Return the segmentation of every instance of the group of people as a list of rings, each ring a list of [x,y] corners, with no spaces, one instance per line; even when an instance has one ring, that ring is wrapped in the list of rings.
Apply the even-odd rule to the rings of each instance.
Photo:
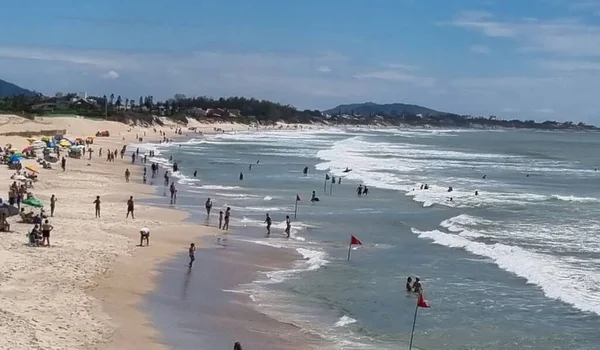
[[[266,224],[267,233],[267,237],[270,237],[271,231],[272,220],[269,214],[270,213],[266,213],[266,218],[264,223]],[[290,237],[291,227],[291,220],[289,216],[290,215],[286,215],[285,223],[286,223],[285,233],[288,239]]]

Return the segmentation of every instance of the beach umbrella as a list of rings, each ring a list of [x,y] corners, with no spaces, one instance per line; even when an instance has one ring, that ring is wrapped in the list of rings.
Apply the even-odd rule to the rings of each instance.
[[[21,151],[24,152],[29,152],[33,150],[34,149],[30,146],[25,148]]]
[[[71,143],[69,141],[65,140],[61,140],[59,143],[60,146],[67,147],[71,146]]]
[[[42,140],[40,141],[49,142],[51,141],[50,137],[46,136],[44,136],[40,139]]]
[[[35,141],[37,141],[37,139],[32,137],[28,138],[25,139],[31,143]]]
[[[0,214],[4,214],[8,217],[14,216],[19,214],[19,209],[7,203],[1,203],[0,206]]]
[[[38,172],[39,174],[39,170],[33,165],[27,165],[29,166],[24,167],[28,170],[37,174]]]
[[[15,154],[16,155],[12,155],[9,159],[11,163],[19,162],[21,158],[21,157]]]
[[[52,142],[48,142],[47,145],[47,147],[51,148],[55,148],[56,146],[56,144]]]

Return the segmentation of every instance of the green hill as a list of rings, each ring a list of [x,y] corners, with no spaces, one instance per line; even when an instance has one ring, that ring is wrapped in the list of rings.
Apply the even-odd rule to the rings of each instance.
[[[34,96],[39,94],[34,91],[28,90],[18,86],[12,83],[0,79],[0,97],[15,96],[21,95],[28,96]]]
[[[399,103],[387,104],[378,104],[371,102],[365,102],[367,103],[349,104],[340,105],[334,108],[324,111],[327,114],[337,114],[341,112],[343,114],[352,114],[365,116],[376,115],[392,116],[413,115],[420,114],[424,116],[433,116],[446,115],[447,113],[416,105]]]

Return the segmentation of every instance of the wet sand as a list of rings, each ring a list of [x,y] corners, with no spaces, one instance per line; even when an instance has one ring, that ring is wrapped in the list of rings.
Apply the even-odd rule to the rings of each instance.
[[[259,312],[251,306],[252,302],[248,294],[226,292],[237,289],[238,285],[256,280],[261,275],[256,271],[270,271],[291,267],[299,257],[295,252],[231,240],[227,247],[217,246],[212,238],[203,248],[198,250],[195,265],[191,270],[187,268],[188,258],[184,253],[159,268],[161,275],[158,288],[150,294],[144,305],[151,314],[155,324],[163,332],[163,339],[174,349],[180,350],[197,349],[228,349],[233,347],[234,342],[239,341],[245,349],[261,349],[265,350],[288,349],[336,349],[332,344],[327,344],[322,338],[307,333],[294,325],[280,322]]]

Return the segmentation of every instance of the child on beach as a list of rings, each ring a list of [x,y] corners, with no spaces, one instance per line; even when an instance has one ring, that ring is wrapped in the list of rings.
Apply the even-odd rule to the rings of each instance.
[[[223,211],[220,211],[219,214],[219,219],[218,228],[221,229],[222,229],[223,217]]]
[[[191,243],[188,251],[189,253],[190,262],[189,263],[189,267],[191,268],[193,263],[195,260],[195,254],[196,248],[194,243]]]
[[[130,213],[133,220],[134,218],[135,220],[134,213],[134,203],[133,196],[130,196],[129,200],[127,202],[127,211],[126,218],[130,217],[129,216]]]
[[[95,201],[92,203],[95,204],[95,216],[96,218],[100,218],[100,206],[101,202],[100,200],[100,196],[97,196]]]

